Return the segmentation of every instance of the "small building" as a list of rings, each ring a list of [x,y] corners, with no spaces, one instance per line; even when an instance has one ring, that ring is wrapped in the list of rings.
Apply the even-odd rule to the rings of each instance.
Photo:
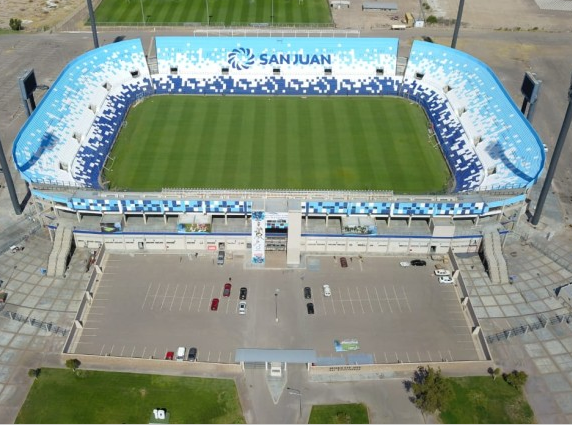
[[[397,3],[376,2],[368,1],[369,2],[364,2],[362,5],[362,11],[369,10],[392,11],[396,11],[398,10]]]
[[[572,283],[562,287],[558,290],[558,297],[563,299],[568,305],[572,305]]]

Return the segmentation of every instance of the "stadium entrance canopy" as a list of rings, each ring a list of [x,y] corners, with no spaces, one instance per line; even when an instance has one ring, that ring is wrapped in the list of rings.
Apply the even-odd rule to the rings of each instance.
[[[274,362],[293,363],[302,363],[306,364],[308,368],[317,361],[317,356],[315,350],[309,349],[262,349],[254,348],[250,349],[242,348],[236,350],[235,358],[235,362],[240,363],[242,368],[244,369],[245,364],[249,364],[264,363],[267,368],[268,363]]]

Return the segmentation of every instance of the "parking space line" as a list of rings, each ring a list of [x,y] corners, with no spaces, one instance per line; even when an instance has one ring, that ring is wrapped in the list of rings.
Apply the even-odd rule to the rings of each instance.
[[[438,351],[440,358],[440,360],[443,361],[443,357],[439,349]]]
[[[418,362],[421,362],[422,361],[421,357],[418,350],[417,352],[416,350],[418,357]]]
[[[402,311],[398,296],[397,295],[395,288],[395,287],[392,283],[392,286],[396,300],[397,303],[399,308],[399,312],[401,313]]]
[[[177,283],[176,287],[173,297],[173,299],[170,307],[170,311],[172,311],[172,307],[175,301],[176,296],[178,288],[179,285]]]
[[[408,299],[405,288],[403,286],[402,289],[404,296],[405,301],[409,310],[409,312],[412,312],[411,307],[410,307]]]
[[[361,297],[360,297],[358,288],[356,285],[356,290],[358,297],[359,302],[362,309],[362,313],[365,314],[365,313],[361,299]]]
[[[407,359],[410,364],[411,362],[411,361],[409,357],[408,352],[406,352]]]
[[[181,299],[181,303],[180,306],[179,311],[181,311],[183,303],[184,303],[184,299],[188,285],[185,285],[185,289],[183,295]]]
[[[393,311],[390,303],[388,294],[387,293],[385,285],[383,288],[384,288],[385,296],[386,294],[386,299],[388,303],[389,309],[390,307],[390,312],[393,313]]]
[[[349,301],[350,301],[350,304],[352,308],[352,313],[355,314],[354,306],[353,305],[353,301],[350,294],[349,289],[350,288],[347,288]]]
[[[146,300],[148,296],[149,292],[151,288],[152,283],[149,283],[149,288],[148,286],[147,292],[145,296],[144,301],[141,308],[143,311],[146,301]]]
[[[448,350],[449,358],[450,356],[450,361],[453,361],[453,358],[450,350]]]
[[[163,300],[161,306],[160,310],[161,309],[162,309],[164,304],[167,297],[168,291],[169,291],[170,283],[169,285],[168,283],[167,288],[163,297]]]
[[[231,363],[232,361],[232,352],[229,352],[229,358],[228,363]]]
[[[385,359],[385,363],[388,363],[387,355],[385,351],[384,353]]]
[[[323,296],[320,298],[321,300],[324,312],[324,314],[327,314],[326,307],[326,303],[323,297]]]
[[[142,359],[143,357],[144,359],[146,348],[145,346],[141,355]]]
[[[100,351],[100,355],[103,355],[103,351],[105,347],[105,344],[103,344],[101,350]]]
[[[152,305],[151,304],[150,310],[153,310],[153,306],[154,308],[156,298],[157,298],[160,287],[161,284],[159,283],[156,291],[155,292],[155,293]]]
[[[120,356],[123,356],[123,351],[124,353],[125,346],[122,347],[124,348],[122,348]]]
[[[131,356],[132,358],[135,352],[136,347],[134,345],[133,350],[131,354]]]
[[[381,301],[380,301],[377,288],[374,289],[376,293],[377,299],[380,309],[381,313],[383,313],[384,312],[382,308]]]
[[[399,364],[399,359],[397,354],[395,351],[396,360]]]
[[[153,354],[150,356],[153,358],[155,358],[157,350],[155,347]]]
[[[203,284],[203,291],[202,291],[200,300],[197,310],[197,312],[200,312],[200,308],[202,304],[204,293],[206,288],[206,284]]]
[[[429,361],[433,361],[429,350],[427,351],[429,356]]]
[[[330,302],[332,306],[332,308],[334,315],[336,314],[335,305],[334,299],[330,298],[332,299],[329,299]],[[325,298],[322,293],[322,298],[325,302]]]
[[[189,307],[189,311],[191,311],[192,304],[194,299],[194,294],[196,289],[196,285],[193,285],[193,290],[191,298]]]
[[[345,308],[343,302],[344,301],[340,299],[340,303],[342,307],[343,312],[345,315]],[[333,299],[332,302],[333,304]]]
[[[211,351],[209,350],[207,357],[207,362],[210,362],[210,357]]]
[[[218,360],[216,361],[220,363],[221,359],[221,353],[223,352],[219,351]]]
[[[370,296],[369,297],[369,292],[367,286],[366,288],[366,292],[369,304],[370,304],[370,308],[372,313],[374,312]]]

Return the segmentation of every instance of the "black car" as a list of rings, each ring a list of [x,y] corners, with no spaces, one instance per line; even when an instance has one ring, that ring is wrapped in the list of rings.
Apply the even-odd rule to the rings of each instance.
[[[241,287],[240,290],[239,295],[239,299],[242,300],[246,300],[247,296],[247,288],[245,287]]]
[[[193,362],[197,361],[196,360],[197,354],[197,350],[195,347],[191,347],[189,350],[188,357],[188,361]]]
[[[311,288],[309,287],[304,287],[304,298],[307,299],[311,299],[312,295],[311,292]]]
[[[314,307],[313,303],[307,303],[307,310],[308,314],[314,314]]]
[[[342,268],[347,268],[348,266],[347,259],[345,257],[341,257],[340,259],[340,263]]]
[[[426,266],[426,261],[417,259],[416,260],[412,260],[411,263],[412,266]]]

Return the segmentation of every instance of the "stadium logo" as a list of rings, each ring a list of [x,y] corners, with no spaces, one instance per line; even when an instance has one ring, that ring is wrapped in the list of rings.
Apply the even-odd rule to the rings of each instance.
[[[228,60],[230,65],[237,70],[241,70],[250,68],[254,63],[254,55],[251,49],[247,48],[237,48],[228,53]]]
[[[315,64],[322,65],[331,65],[332,62],[331,55],[303,54],[261,54],[258,58],[260,65],[281,65],[285,64],[300,65],[311,65]],[[255,56],[251,48],[237,48],[228,53],[228,58],[229,64],[234,68],[238,70],[244,70],[253,66],[255,62]]]

